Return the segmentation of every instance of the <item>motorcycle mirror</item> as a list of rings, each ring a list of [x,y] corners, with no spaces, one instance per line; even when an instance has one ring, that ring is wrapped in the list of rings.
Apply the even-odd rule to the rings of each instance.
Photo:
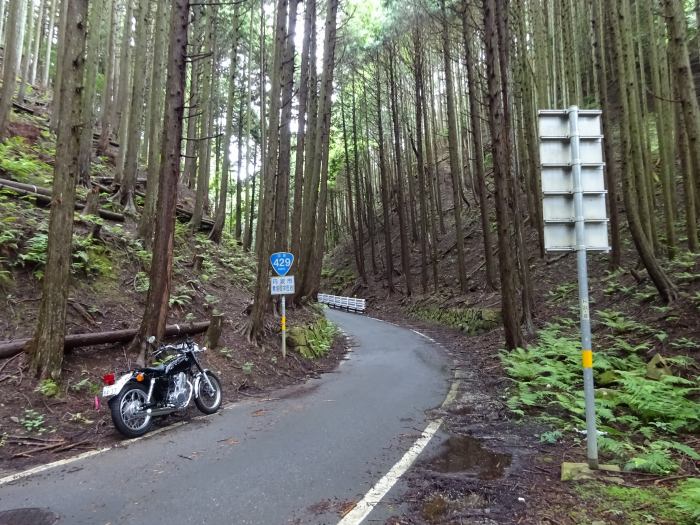
[[[156,340],[155,336],[149,336],[147,340],[148,343],[150,344],[154,344]]]

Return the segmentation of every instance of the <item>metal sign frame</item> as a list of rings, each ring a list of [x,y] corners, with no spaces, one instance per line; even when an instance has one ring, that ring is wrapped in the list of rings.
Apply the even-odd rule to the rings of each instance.
[[[577,264],[586,426],[587,458],[590,469],[599,468],[593,373],[593,360],[587,265],[587,251],[609,251],[604,169],[600,110],[580,110],[575,105],[566,110],[542,110],[538,112],[542,177],[544,233],[546,251],[577,251]]]

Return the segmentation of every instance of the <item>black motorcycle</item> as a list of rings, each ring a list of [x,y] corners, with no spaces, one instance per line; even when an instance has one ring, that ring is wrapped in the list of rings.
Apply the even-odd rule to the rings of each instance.
[[[153,367],[137,368],[116,379],[114,372],[103,376],[104,385],[102,397],[108,399],[113,422],[118,431],[127,437],[132,438],[143,435],[150,429],[154,417],[163,416],[187,409],[193,398],[198,409],[205,414],[213,414],[221,407],[222,393],[220,381],[211,371],[202,368],[195,354],[205,350],[189,339],[183,343],[159,345],[154,353],[154,358],[161,363]],[[149,344],[155,347],[155,338],[151,336],[148,340]]]

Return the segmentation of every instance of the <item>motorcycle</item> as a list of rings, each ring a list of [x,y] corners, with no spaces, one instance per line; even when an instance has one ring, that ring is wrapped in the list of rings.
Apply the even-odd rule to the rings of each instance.
[[[152,367],[135,368],[117,379],[114,372],[104,375],[102,397],[108,400],[113,422],[119,432],[129,438],[142,436],[150,429],[154,418],[185,410],[190,404],[193,398],[198,409],[205,414],[213,414],[220,408],[222,400],[222,391],[219,379],[210,370],[202,368],[195,354],[205,351],[205,347],[200,347],[190,339],[176,344],[155,345],[155,338],[152,336],[147,339],[149,344],[156,349],[153,356],[162,363]]]

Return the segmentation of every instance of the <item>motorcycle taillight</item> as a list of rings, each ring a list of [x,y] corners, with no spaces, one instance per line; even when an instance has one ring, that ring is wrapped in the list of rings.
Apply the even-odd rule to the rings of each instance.
[[[115,382],[115,374],[113,373],[109,373],[104,375],[103,376],[103,381],[105,385],[110,386],[114,384]]]

